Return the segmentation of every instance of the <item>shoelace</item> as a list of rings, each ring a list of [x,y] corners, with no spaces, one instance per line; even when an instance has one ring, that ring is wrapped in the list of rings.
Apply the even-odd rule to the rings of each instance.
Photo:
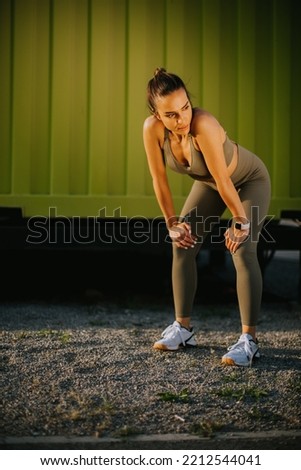
[[[162,337],[166,338],[166,339],[175,337],[178,333],[180,335],[181,341],[184,347],[186,343],[186,342],[182,335],[181,328],[175,321],[172,325],[170,325],[163,331],[162,336]]]
[[[252,348],[251,347],[250,341],[246,336],[245,338],[244,336],[239,338],[238,342],[228,348],[229,351],[235,349],[237,349],[244,350],[246,354],[248,359],[252,360],[257,351],[253,352]]]

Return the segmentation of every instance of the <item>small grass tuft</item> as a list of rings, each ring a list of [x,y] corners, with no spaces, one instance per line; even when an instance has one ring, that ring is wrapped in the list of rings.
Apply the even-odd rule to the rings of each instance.
[[[71,337],[70,333],[64,331],[49,329],[43,329],[37,332],[38,336],[43,337],[48,337],[59,340],[63,344],[67,344],[69,341]]]
[[[249,398],[255,399],[256,401],[263,397],[266,397],[268,394],[268,392],[262,389],[256,387],[248,386],[242,387],[236,388],[238,387],[233,387],[227,386],[229,387],[224,387],[219,390],[218,389],[215,393],[219,396],[229,398],[234,398],[240,401]]]
[[[198,435],[202,437],[206,437],[213,438],[216,432],[221,429],[223,425],[221,423],[217,422],[208,419],[206,420],[202,420],[199,422],[194,423],[191,428],[191,432]]]
[[[190,397],[189,396],[189,392],[187,388],[185,388],[179,392],[175,392],[167,391],[158,393],[158,396],[160,400],[168,402],[188,402]]]

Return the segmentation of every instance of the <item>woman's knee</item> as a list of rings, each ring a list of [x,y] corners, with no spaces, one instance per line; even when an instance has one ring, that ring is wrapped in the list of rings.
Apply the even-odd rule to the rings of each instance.
[[[177,247],[174,243],[173,248],[173,258],[174,262],[183,263],[187,263],[194,262],[197,256],[198,252],[199,251],[197,246],[190,248],[185,249]]]
[[[257,244],[248,244],[246,245],[241,245],[237,250],[233,256],[233,261],[236,268],[243,266],[247,268],[250,267],[255,264],[258,264],[257,248]]]

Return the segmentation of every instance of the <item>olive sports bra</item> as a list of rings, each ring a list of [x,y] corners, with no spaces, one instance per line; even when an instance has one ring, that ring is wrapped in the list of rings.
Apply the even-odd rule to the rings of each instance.
[[[207,181],[212,181],[212,177],[207,167],[203,154],[194,147],[192,137],[189,133],[189,138],[191,153],[191,165],[189,166],[180,163],[175,157],[172,152],[168,135],[169,131],[165,128],[164,140],[163,149],[163,153],[164,159],[166,163],[172,170],[182,174],[186,174],[193,178],[193,179]],[[234,144],[229,138],[226,133],[226,138],[223,145],[224,154],[227,166],[229,165],[232,159],[234,148]]]

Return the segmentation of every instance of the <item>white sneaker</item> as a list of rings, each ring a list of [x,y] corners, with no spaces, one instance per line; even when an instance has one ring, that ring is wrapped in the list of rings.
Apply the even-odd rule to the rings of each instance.
[[[162,333],[162,337],[159,341],[155,342],[153,347],[156,349],[165,350],[173,350],[171,351],[177,350],[181,347],[193,347],[197,345],[196,341],[194,337],[194,333],[192,328],[189,330],[185,328],[178,322],[174,320],[174,323],[166,328]]]
[[[228,365],[251,366],[253,359],[261,357],[260,356],[259,350],[258,346],[254,340],[251,335],[245,333],[240,336],[238,342],[228,348],[229,352],[225,354],[222,358],[222,363]]]

